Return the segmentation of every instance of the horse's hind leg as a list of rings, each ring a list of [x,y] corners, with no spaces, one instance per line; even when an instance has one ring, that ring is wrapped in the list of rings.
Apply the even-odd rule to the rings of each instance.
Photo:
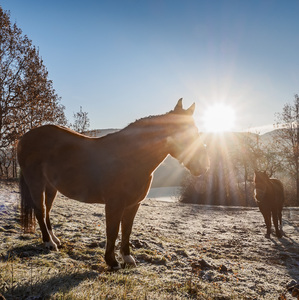
[[[279,218],[280,230],[282,234],[283,232],[282,217],[282,208],[280,208],[278,212],[278,220]]]
[[[281,205],[283,204],[279,205],[278,210],[278,218],[280,227],[280,231],[282,235],[283,233],[283,228],[282,219],[282,215],[283,205]]]
[[[127,208],[124,211],[121,223],[122,232],[121,253],[122,256],[125,263],[130,264],[128,265],[136,266],[135,260],[134,259],[130,254],[129,240],[132,229],[134,219],[140,204],[137,204],[137,205]]]
[[[276,209],[272,211],[272,217],[276,233],[277,237],[280,238],[282,237],[282,234],[278,227],[278,218],[279,218],[278,216],[279,214],[277,210]]]
[[[48,185],[46,188],[45,195],[46,213],[46,222],[48,230],[49,233],[52,238],[53,242],[58,246],[62,245],[61,244],[60,240],[56,237],[52,229],[51,223],[50,221],[49,214],[50,212],[54,201],[57,193],[57,190],[51,186]]]
[[[46,222],[46,211],[44,203],[44,189],[41,185],[41,187],[37,187],[37,185],[34,187],[30,187],[30,190],[32,198],[34,203],[34,207],[35,215],[40,227],[42,233],[42,237],[45,247],[52,250],[58,251],[57,245],[56,244],[52,239],[48,230],[48,228]]]

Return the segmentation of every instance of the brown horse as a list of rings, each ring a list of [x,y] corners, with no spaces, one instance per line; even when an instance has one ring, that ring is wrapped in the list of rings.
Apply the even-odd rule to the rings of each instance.
[[[169,154],[177,159],[190,170],[193,175],[198,176],[207,170],[209,166],[209,161],[205,147],[201,142],[199,133],[192,116],[195,108],[195,103],[186,110],[182,108],[182,99],[180,99],[174,109],[168,113],[158,116],[152,116],[138,120],[118,132],[99,138],[90,138],[59,126],[49,125],[39,127],[30,131],[23,136],[19,142],[17,151],[18,159],[21,169],[20,185],[21,189],[21,200],[22,222],[25,230],[29,231],[34,230],[35,216],[38,221],[42,234],[44,244],[48,248],[56,250],[60,242],[53,232],[49,217],[49,213],[56,195],[57,191],[70,198],[89,203],[105,203],[106,225],[106,243],[105,260],[108,266],[113,269],[119,268],[114,251],[116,239],[118,235],[120,223],[122,232],[121,247],[121,253],[125,263],[135,265],[134,258],[130,255],[129,240],[135,215],[141,202],[146,196],[151,184],[153,172]]]
[[[284,200],[284,191],[283,184],[277,179],[271,178],[264,172],[255,171],[254,176],[254,180],[255,188],[254,193],[255,199],[264,218],[267,229],[266,236],[268,238],[270,238],[271,230],[271,213],[277,237],[282,237],[282,212]],[[280,230],[278,227],[278,219],[280,224]]]

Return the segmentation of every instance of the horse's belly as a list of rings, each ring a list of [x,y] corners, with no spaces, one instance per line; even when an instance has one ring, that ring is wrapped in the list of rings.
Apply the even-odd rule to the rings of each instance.
[[[99,193],[95,194],[90,192],[88,188],[84,188],[78,189],[79,188],[73,189],[69,189],[61,188],[57,187],[58,191],[65,196],[71,199],[78,200],[76,201],[87,203],[100,203],[104,204],[105,202],[104,198],[102,197],[101,193]]]
[[[135,173],[131,174],[128,170],[122,170],[122,172],[112,164],[107,166],[100,165],[93,162],[84,162],[84,164],[76,165],[67,163],[53,169],[49,167],[47,170],[49,180],[63,195],[81,202],[90,203],[102,203],[104,204],[113,201],[120,201],[128,205],[132,205],[145,198],[151,184],[152,176],[147,174],[136,177]]]
[[[56,172],[55,176],[49,176],[48,178],[50,183],[62,194],[67,197],[81,202],[90,203],[104,203],[103,193],[102,193],[99,182],[93,177],[85,172],[62,172],[58,174]]]

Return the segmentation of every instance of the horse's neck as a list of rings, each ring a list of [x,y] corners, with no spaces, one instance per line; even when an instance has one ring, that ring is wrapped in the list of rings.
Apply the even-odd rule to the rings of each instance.
[[[160,126],[153,126],[151,127],[135,127],[127,128],[117,133],[120,141],[121,141],[122,147],[132,155],[136,157],[140,157],[140,163],[151,163],[155,165],[161,163],[166,157],[170,153],[167,144],[167,139],[168,135],[164,128]]]
[[[167,142],[167,138],[168,134],[164,131],[158,127],[151,128],[133,128],[125,132],[125,136],[128,141],[132,142],[135,148],[145,151],[153,152],[165,155],[168,154]]]

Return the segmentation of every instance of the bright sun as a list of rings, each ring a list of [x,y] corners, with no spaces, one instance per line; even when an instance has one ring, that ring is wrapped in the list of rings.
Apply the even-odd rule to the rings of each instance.
[[[203,118],[204,125],[205,129],[209,132],[218,132],[229,131],[233,129],[235,122],[235,111],[229,106],[222,104],[213,104],[215,105],[209,107],[205,112]]]

